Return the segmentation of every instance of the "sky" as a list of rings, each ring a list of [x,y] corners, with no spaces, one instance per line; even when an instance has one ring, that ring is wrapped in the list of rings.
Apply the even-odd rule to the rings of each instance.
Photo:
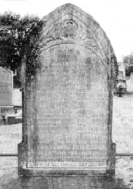
[[[69,3],[73,4],[79,7],[84,11],[89,14],[99,23],[102,28],[106,33],[111,43],[118,61],[122,61],[123,57],[132,53],[133,53],[133,0],[0,0],[0,14],[4,13],[6,11],[11,11],[15,13],[19,14],[22,16],[29,14],[27,15],[36,15],[40,17],[41,18],[45,16],[54,10],[58,7],[64,4]]]

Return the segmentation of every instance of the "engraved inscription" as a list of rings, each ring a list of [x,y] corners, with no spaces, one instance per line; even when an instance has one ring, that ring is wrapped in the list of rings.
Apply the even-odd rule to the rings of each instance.
[[[39,166],[38,164],[42,162],[44,167],[49,167],[44,162],[52,162],[51,168],[55,162],[59,161],[56,167],[60,167],[60,164],[69,168],[75,164],[71,163],[67,166],[67,162],[87,162],[92,167],[94,162],[97,167],[100,162],[104,165],[107,155],[107,134],[106,136],[107,129],[108,95],[107,86],[107,82],[102,74],[97,76],[97,64],[101,64],[97,56],[92,54],[82,47],[78,48],[74,45],[69,44],[66,49],[66,45],[61,45],[47,51],[43,56],[43,58],[47,58],[47,70],[44,62],[41,74],[38,81],[39,89],[36,93],[36,98],[39,110],[37,114],[37,118],[39,142],[38,146],[36,150],[37,155],[33,162],[30,153],[29,155],[30,165]],[[106,71],[105,67],[101,66],[101,70],[106,75]],[[31,149],[31,155],[34,150]],[[62,162],[66,161],[66,164]]]

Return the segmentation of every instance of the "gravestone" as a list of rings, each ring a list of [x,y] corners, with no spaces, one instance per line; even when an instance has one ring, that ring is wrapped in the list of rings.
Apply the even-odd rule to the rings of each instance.
[[[117,67],[114,53],[110,43],[105,33],[97,22],[90,16],[75,6],[70,4],[66,4],[58,8],[47,16],[43,18],[43,26],[40,35],[39,53],[37,61],[40,66],[36,71],[35,75],[25,81],[23,105],[23,138],[22,143],[18,145],[19,158],[18,170],[20,175],[33,176],[49,176],[53,175],[57,176],[68,175],[103,175],[114,171],[115,146],[112,142],[112,98],[114,83],[116,77]],[[81,182],[80,179],[76,181]]]
[[[13,72],[10,70],[5,69],[1,67],[0,68],[0,107],[6,107],[8,108],[13,106],[12,98],[13,88]]]

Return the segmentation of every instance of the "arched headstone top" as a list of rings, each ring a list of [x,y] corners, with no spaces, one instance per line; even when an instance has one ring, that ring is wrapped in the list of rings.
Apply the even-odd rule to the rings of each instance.
[[[41,33],[40,44],[42,50],[47,49],[62,43],[67,44],[67,43],[80,45],[90,49],[102,60],[102,62],[105,66],[110,64],[110,67],[112,67],[113,73],[114,78],[116,78],[117,68],[116,58],[113,49],[109,40],[106,35],[106,34],[100,26],[93,18],[93,17],[86,13],[76,6],[72,4],[66,4],[58,8],[54,11],[52,12],[47,16],[45,16],[42,20],[43,24],[43,28]]]
[[[75,40],[78,44],[82,39],[82,45],[86,46],[87,47],[88,45],[93,48],[95,48],[100,51],[100,55],[102,52],[102,56],[107,58],[108,57],[109,59],[114,56],[114,52],[109,40],[106,35],[106,34],[100,26],[93,18],[93,17],[86,13],[76,6],[71,4],[66,4],[60,7],[59,7],[54,11],[47,16],[46,16],[42,19],[43,23],[43,27],[41,39],[44,39],[42,44],[44,47],[47,43],[47,47],[51,42],[56,41],[56,43],[62,40],[67,43],[67,39],[68,40],[72,39],[73,41]]]

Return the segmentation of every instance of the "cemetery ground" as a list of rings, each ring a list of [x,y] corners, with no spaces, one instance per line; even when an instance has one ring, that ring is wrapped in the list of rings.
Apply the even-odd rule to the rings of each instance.
[[[133,188],[133,125],[132,127],[133,119],[133,90],[131,87],[131,81],[127,81],[128,86],[128,90],[126,95],[122,97],[120,97],[114,96],[113,105],[113,140],[116,144],[116,154],[117,152],[116,161],[116,172],[115,177],[118,182],[121,182],[121,188],[126,185],[127,188]],[[14,154],[14,156],[0,156],[0,189],[18,189],[25,188],[23,183],[18,179],[17,170],[17,144],[21,142],[22,134],[22,126],[19,122],[19,124],[9,125],[0,125],[0,154]]]

